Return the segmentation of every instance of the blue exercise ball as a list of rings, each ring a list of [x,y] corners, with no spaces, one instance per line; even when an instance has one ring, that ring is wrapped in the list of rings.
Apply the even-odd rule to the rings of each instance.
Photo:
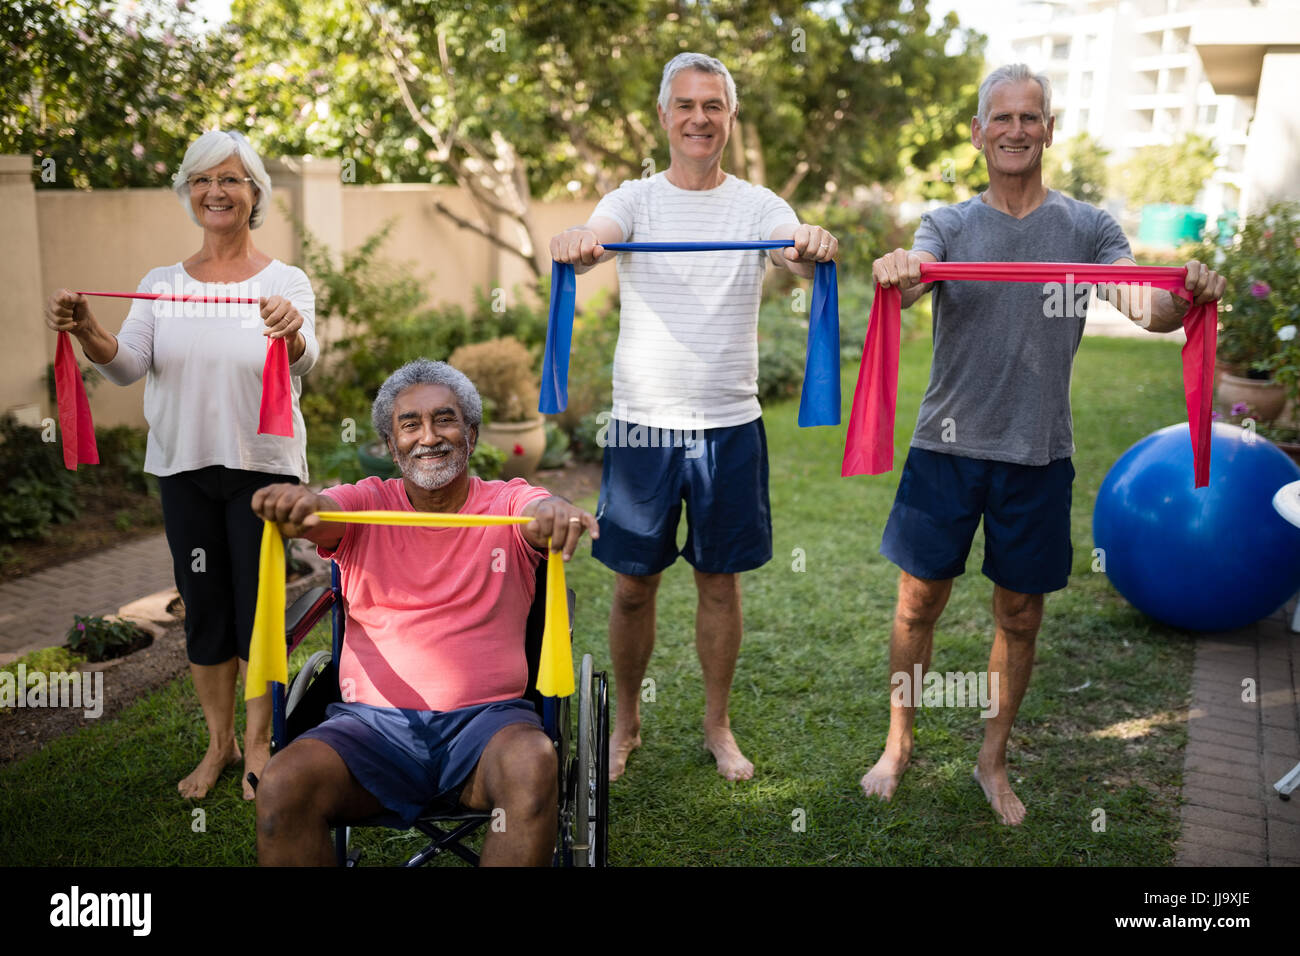
[[[1121,456],[1107,474],[1098,493],[1093,516],[1093,542],[1103,553],[1105,571],[1115,588],[1135,607],[1163,623],[1190,630],[1214,631],[1241,628],[1273,612],[1300,588],[1300,530],[1283,519],[1271,505],[1278,488],[1300,478],[1300,468],[1272,443],[1235,425],[1213,425],[1209,487],[1194,489],[1190,429],[1186,423],[1166,427],[1139,441]]]

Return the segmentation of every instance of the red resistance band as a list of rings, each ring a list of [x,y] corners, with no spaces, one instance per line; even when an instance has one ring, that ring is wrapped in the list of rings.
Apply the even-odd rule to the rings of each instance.
[[[64,463],[66,468],[75,471],[79,464],[98,464],[99,460],[92,419],[81,373],[73,351],[69,333],[60,331],[57,335],[56,355],[54,364],[56,393]]]
[[[901,291],[895,286],[883,289],[877,283],[847,434],[841,476],[863,474],[874,475],[892,471],[901,325]],[[1191,302],[1191,293],[1185,288],[1186,268],[1169,267],[1022,262],[967,263],[927,262],[921,264],[922,281],[961,280],[1031,282],[1137,283],[1163,289]],[[1194,488],[1206,487],[1209,481],[1212,381],[1217,341],[1218,301],[1190,308],[1182,321],[1187,340],[1182,350],[1183,379],[1194,460]]]
[[[84,385],[68,333],[59,331],[55,359],[55,385],[65,467],[74,471],[79,464],[99,464],[93,424]],[[293,417],[287,341],[283,336],[269,340],[263,372],[261,401],[257,433],[293,437]]]

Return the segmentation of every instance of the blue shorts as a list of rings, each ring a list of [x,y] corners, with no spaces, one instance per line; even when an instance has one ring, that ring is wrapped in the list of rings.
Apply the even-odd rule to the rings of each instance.
[[[541,723],[531,702],[516,699],[476,705],[446,712],[381,707],[359,703],[335,703],[326,708],[327,720],[298,737],[319,739],[337,752],[357,781],[407,828],[433,800],[458,794],[490,740],[501,729],[513,723],[529,723],[541,729]]]
[[[742,425],[686,432],[686,441],[671,442],[663,436],[681,436],[666,430],[646,428],[615,420],[609,421],[597,515],[601,536],[593,541],[592,555],[616,573],[640,576],[658,574],[682,555],[697,570],[707,573],[736,573],[760,567],[772,558],[772,542],[766,435],[761,418]],[[677,549],[677,530],[683,499],[686,503],[688,531],[684,548]],[[634,447],[651,434],[658,447]]]
[[[937,580],[953,578],[963,573],[975,531],[983,517],[985,540],[984,574],[1000,587],[1020,593],[1041,594],[1065,588],[1073,559],[1070,531],[1071,489],[1075,473],[1070,458],[1059,459],[1041,467],[955,456],[913,447],[909,451],[880,547],[881,554],[914,577]]]

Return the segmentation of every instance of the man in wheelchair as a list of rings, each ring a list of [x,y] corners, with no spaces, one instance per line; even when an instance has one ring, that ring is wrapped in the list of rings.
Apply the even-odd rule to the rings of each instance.
[[[470,379],[444,363],[419,359],[397,370],[382,386],[372,408],[372,421],[402,473],[400,480],[371,478],[318,495],[300,485],[276,484],[257,491],[251,505],[261,518],[278,522],[282,535],[306,538],[339,564],[347,622],[339,673],[344,702],[330,706],[325,723],[301,735],[269,761],[257,788],[258,855],[261,865],[332,865],[336,859],[328,828],[383,814],[408,826],[433,799],[455,797],[468,809],[502,811],[504,827],[489,827],[481,853],[482,865],[547,865],[551,861],[557,824],[557,758],[532,705],[522,698],[527,680],[524,635],[538,565],[550,539],[567,561],[585,529],[598,538],[594,516],[521,480],[484,482],[466,472],[482,416],[482,403]],[[532,516],[529,524],[464,528],[427,528],[321,522],[315,511],[379,510]]]

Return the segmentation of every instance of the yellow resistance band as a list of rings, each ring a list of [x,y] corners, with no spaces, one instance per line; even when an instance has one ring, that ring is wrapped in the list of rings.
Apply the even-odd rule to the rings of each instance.
[[[276,522],[265,521],[259,563],[259,589],[249,655],[245,700],[251,700],[268,692],[271,680],[287,684],[287,648],[285,640],[285,565],[283,541]],[[548,565],[545,622],[536,689],[544,696],[566,697],[575,692],[563,558],[560,552],[551,551],[548,539]],[[323,512],[315,513],[322,521],[348,523],[427,527],[480,527],[529,523],[532,517],[377,511]]]

